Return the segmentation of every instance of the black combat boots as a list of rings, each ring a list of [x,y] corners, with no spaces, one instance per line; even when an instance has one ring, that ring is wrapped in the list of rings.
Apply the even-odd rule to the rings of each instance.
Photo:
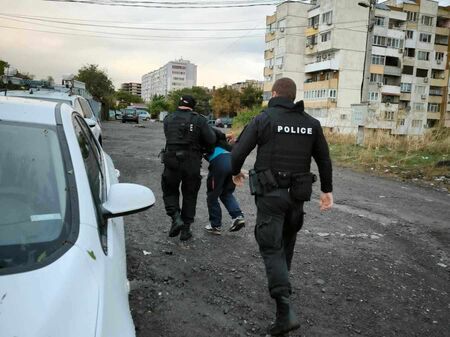
[[[184,224],[179,213],[178,212],[172,216],[172,224],[169,233],[169,237],[174,237],[178,236]]]
[[[299,329],[300,325],[295,315],[290,307],[290,303],[288,297],[281,296],[276,298],[276,304],[277,308],[276,319],[274,323],[269,327],[269,331],[270,335],[275,336],[282,335],[292,330]]]
[[[192,236],[192,233],[190,229],[190,224],[184,224],[181,229],[180,239],[181,241],[185,241],[189,240]]]

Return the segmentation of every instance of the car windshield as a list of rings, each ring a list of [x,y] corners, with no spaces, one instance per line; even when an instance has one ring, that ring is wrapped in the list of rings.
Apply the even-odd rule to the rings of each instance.
[[[128,115],[136,115],[137,111],[136,113],[136,110],[132,109],[125,109],[125,114]]]
[[[67,210],[68,194],[63,160],[57,134],[55,127],[32,124],[0,122],[0,268],[1,272],[14,267],[29,267],[44,261],[63,245],[68,235],[68,229],[65,221]]]

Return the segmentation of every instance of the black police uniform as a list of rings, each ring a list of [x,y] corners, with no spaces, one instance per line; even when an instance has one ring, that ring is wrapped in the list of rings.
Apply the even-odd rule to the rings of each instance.
[[[201,165],[202,152],[211,150],[215,143],[216,139],[215,133],[207,123],[206,119],[197,113],[187,109],[178,108],[176,111],[166,116],[164,120],[164,131],[166,138],[166,145],[163,157],[164,169],[161,182],[165,207],[167,215],[171,216],[173,220],[181,215],[181,219],[186,226],[188,231],[190,225],[194,220],[196,209],[197,196],[201,181],[200,169]],[[182,201],[182,206],[180,211],[179,194],[180,185],[181,183]],[[179,231],[177,231],[174,236],[178,235]]]
[[[318,166],[321,183],[321,190],[326,193],[332,191],[332,167],[328,147],[319,121],[304,112],[302,100],[296,105],[287,98],[279,97],[270,99],[268,108],[253,119],[243,131],[232,150],[232,174],[237,175],[249,153],[257,146],[257,156],[254,168],[258,175],[258,181],[264,185],[255,198],[257,209],[257,215],[255,231],[255,237],[265,264],[268,281],[268,285],[271,297],[276,298],[282,296],[288,297],[291,292],[291,286],[289,280],[289,274],[297,233],[303,225],[303,202],[309,200],[313,176],[310,172],[311,156],[315,159]],[[294,194],[293,183],[297,178],[307,188],[302,188],[296,185],[296,190],[302,194],[307,194],[298,196]]]

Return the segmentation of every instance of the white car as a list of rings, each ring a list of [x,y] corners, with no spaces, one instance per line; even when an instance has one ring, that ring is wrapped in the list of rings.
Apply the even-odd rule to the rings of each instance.
[[[47,89],[33,89],[29,90],[19,90],[7,91],[7,96],[12,97],[18,97],[35,99],[56,102],[66,103],[73,107],[73,109],[83,116],[97,139],[102,145],[102,135],[100,122],[93,112],[92,108],[87,100],[81,96],[55,90]]]
[[[67,104],[9,97],[0,97],[0,335],[7,337],[135,337],[135,331],[128,303],[129,284],[126,275],[126,258],[123,216],[144,210],[154,205],[155,199],[151,190],[144,186],[118,183],[118,171],[114,168],[111,158],[104,152],[82,116]]]

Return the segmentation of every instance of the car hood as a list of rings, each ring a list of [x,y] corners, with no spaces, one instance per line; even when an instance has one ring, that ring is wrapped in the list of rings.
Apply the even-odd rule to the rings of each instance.
[[[92,272],[88,255],[83,253],[78,247],[74,246],[61,257],[43,268],[23,273],[0,276],[0,328],[2,336],[39,337],[91,337],[95,336],[97,320],[99,291]]]

